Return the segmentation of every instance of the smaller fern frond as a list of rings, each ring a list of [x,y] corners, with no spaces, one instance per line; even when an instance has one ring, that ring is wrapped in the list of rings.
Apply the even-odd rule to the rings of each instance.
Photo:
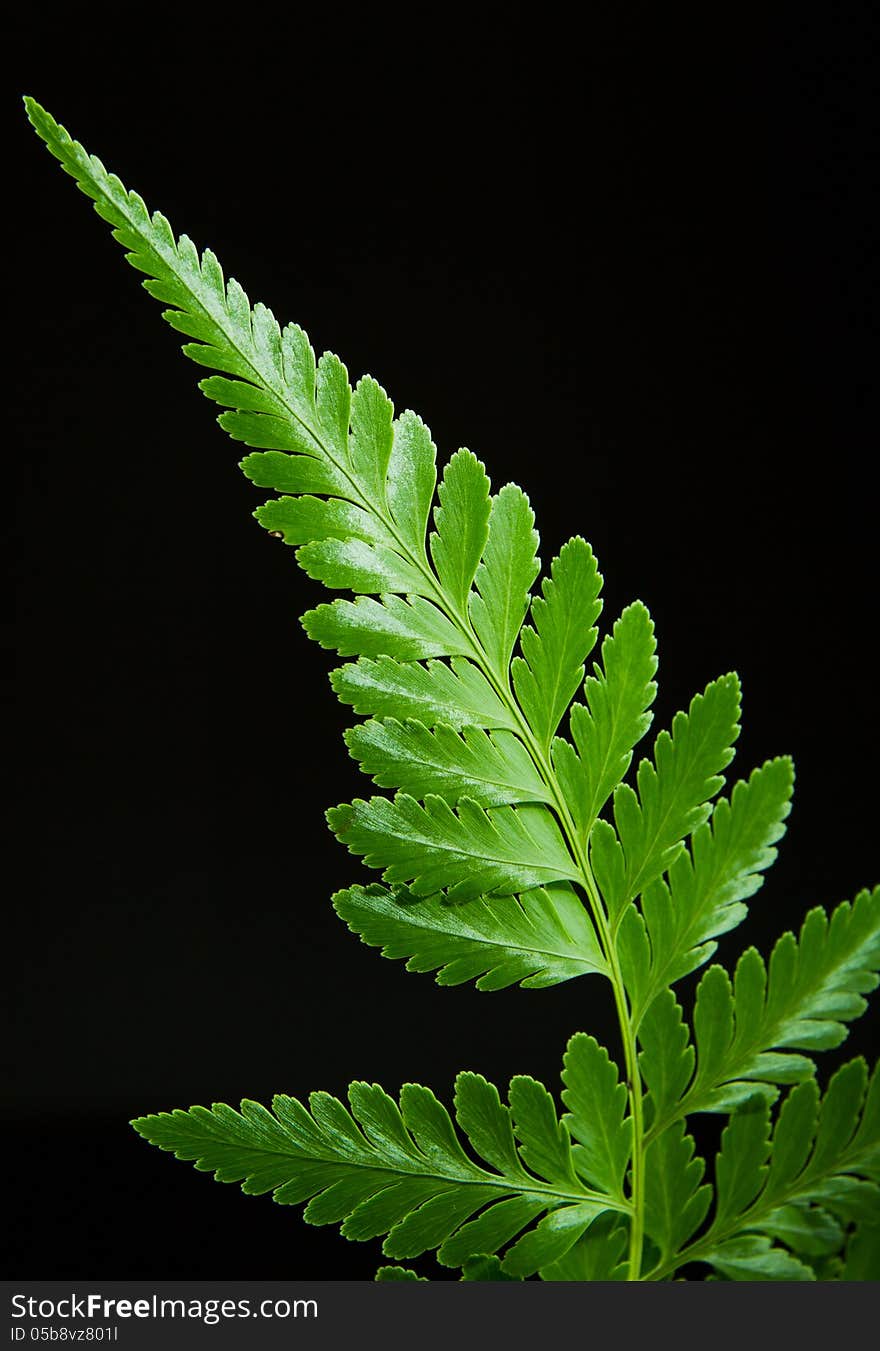
[[[403,1085],[398,1104],[377,1085],[353,1083],[349,1090],[349,1107],[327,1093],[312,1093],[308,1109],[293,1097],[276,1095],[271,1110],[246,1099],[238,1112],[224,1103],[138,1118],[131,1124],[148,1141],[226,1182],[240,1182],[246,1194],[270,1193],[284,1205],[307,1202],[304,1219],[315,1224],[339,1223],[344,1236],[361,1241],[385,1235],[383,1253],[402,1260],[436,1248],[441,1263],[459,1267],[474,1255],[492,1256],[505,1247],[504,1268],[508,1276],[527,1276],[564,1255],[598,1215],[610,1210],[625,1215],[629,1208],[616,1183],[613,1195],[591,1184],[579,1170],[578,1150],[593,1173],[608,1178],[583,1140],[602,1135],[603,1123],[589,1114],[600,1105],[585,1074],[601,1052],[575,1043],[570,1046],[564,1073],[579,1145],[573,1150],[571,1135],[544,1086],[523,1075],[511,1080],[508,1107],[483,1076],[466,1072],[457,1076],[455,1098],[456,1125],[430,1090],[414,1084]],[[614,1154],[617,1184],[621,1170],[619,1151]],[[463,1149],[462,1137],[471,1145],[473,1157]]]
[[[442,895],[420,900],[408,892],[377,886],[347,888],[333,896],[334,908],[351,930],[389,959],[407,959],[407,971],[435,972],[438,985],[451,986],[474,980],[479,991],[504,989],[518,982],[525,988],[542,988],[588,974],[610,974],[586,908],[569,885],[559,884],[514,896],[495,899],[485,897],[451,907]]]
[[[812,1052],[836,1048],[846,1038],[846,1024],[863,1014],[867,1006],[864,996],[877,986],[880,967],[880,888],[859,893],[852,904],[844,901],[829,917],[818,907],[807,913],[798,938],[787,932],[774,945],[768,969],[755,948],[748,949],[738,961],[733,985],[721,967],[710,967],[698,986],[694,1014],[697,1065],[694,1080],[681,1104],[681,1111],[724,1111],[756,1091],[755,1084],[787,1084],[814,1074]]]

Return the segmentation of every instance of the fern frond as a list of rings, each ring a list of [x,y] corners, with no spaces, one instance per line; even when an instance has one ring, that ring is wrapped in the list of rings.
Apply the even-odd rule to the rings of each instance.
[[[218,420],[232,437],[255,449],[241,463],[251,481],[285,495],[257,509],[259,522],[295,547],[297,560],[311,577],[356,596],[316,606],[302,618],[307,633],[321,645],[358,660],[333,674],[336,693],[374,721],[349,733],[349,747],[382,786],[403,789],[394,801],[357,802],[330,815],[349,848],[422,895],[448,889],[451,898],[518,892],[564,879],[587,889],[601,936],[603,904],[615,915],[670,862],[681,840],[704,817],[735,732],[730,706],[739,690],[733,677],[715,683],[656,741],[657,770],[644,761],[638,775],[640,799],[619,784],[635,745],[647,726],[656,664],[652,623],[643,605],[629,606],[602,645],[603,666],[584,682],[586,702],[570,712],[571,743],[553,736],[583,676],[583,664],[595,641],[601,579],[590,547],[578,537],[565,544],[531,606],[531,624],[523,625],[539,566],[533,514],[523,491],[510,483],[493,496],[482,463],[468,450],[455,454],[443,471],[430,541],[426,537],[436,482],[436,450],[424,422],[408,411],[398,417],[380,384],[366,376],[351,390],[343,363],[328,353],[317,362],[304,332],[293,324],[281,329],[266,306],[252,305],[236,282],[226,282],[214,256],[173,235],[163,216],[153,214],[32,101],[28,112],[38,132],[111,224],[132,265],[148,274],[147,289],[168,306],[164,318],[191,338],[186,355],[221,372],[202,381],[203,393],[226,408]],[[615,813],[624,861],[623,894],[594,897],[586,871],[587,840],[602,804],[615,789]]]
[[[751,1234],[729,1240],[714,1249],[711,1259],[706,1258],[712,1267],[730,1281],[815,1281],[815,1274],[810,1266],[794,1257],[791,1253],[774,1245],[772,1239],[764,1235]]]
[[[431,1091],[413,1083],[402,1086],[399,1105],[377,1085],[354,1083],[349,1090],[349,1108],[327,1093],[311,1094],[308,1110],[295,1097],[275,1096],[271,1110],[246,1099],[238,1112],[223,1103],[143,1117],[131,1123],[144,1138],[225,1182],[240,1182],[246,1194],[270,1193],[282,1204],[306,1203],[305,1220],[317,1224],[339,1223],[344,1236],[361,1241],[384,1235],[383,1253],[392,1258],[412,1258],[434,1248],[441,1263],[458,1267],[474,1254],[491,1255],[510,1245],[503,1260],[508,1275],[525,1276],[562,1256],[598,1215],[608,1210],[627,1213],[627,1202],[589,1186],[576,1169],[569,1133],[544,1086],[521,1075],[510,1082],[510,1107],[503,1105],[496,1089],[478,1074],[461,1073],[456,1080],[455,1106],[457,1127]],[[577,1065],[567,1065],[567,1079],[579,1093],[588,1092]],[[464,1151],[461,1135],[471,1145],[475,1158]]]
[[[452,907],[441,897],[418,900],[408,894],[378,886],[348,888],[332,897],[337,913],[366,944],[381,948],[384,957],[407,960],[407,969],[414,972],[437,971],[437,984],[451,986],[474,980],[478,989],[488,991],[506,988],[518,982],[526,988],[542,988],[588,974],[610,974],[586,909],[569,886],[559,883],[549,888],[536,888],[517,897],[483,898]]]
[[[330,352],[317,360],[305,333],[249,299],[209,250],[199,253],[29,99],[31,123],[103,217],[196,363],[215,372],[199,384],[229,436],[250,449],[241,466],[251,481],[280,495],[256,509],[258,523],[288,544],[307,576],[347,595],[309,610],[302,622],[311,639],[351,660],[330,675],[337,696],[369,720],[345,734],[352,757],[392,798],[356,799],[327,813],[332,830],[391,886],[352,887],[333,898],[340,917],[367,943],[448,985],[475,979],[478,988],[541,987],[598,971],[612,982],[623,1048],[624,1076],[592,1037],[572,1037],[564,1062],[563,1118],[545,1087],[524,1075],[511,1080],[508,1107],[481,1075],[457,1077],[454,1122],[429,1089],[405,1084],[398,1104],[376,1085],[352,1084],[347,1107],[326,1093],[312,1094],[308,1110],[294,1098],[164,1113],[132,1123],[145,1138],[248,1192],[269,1192],[356,1240],[383,1236],[386,1256],[403,1259],[433,1249],[468,1280],[664,1279],[689,1261],[705,1261],[725,1280],[847,1278],[876,1264],[880,1158],[880,1089],[858,1060],[836,1074],[820,1104],[810,1052],[839,1045],[880,971],[880,888],[826,914],[810,911],[798,937],[782,936],[767,967],[752,948],[739,959],[734,980],[712,965],[698,982],[692,1038],[670,986],[710,960],[718,937],[739,923],[784,830],[793,778],[788,759],[770,760],[713,807],[739,731],[739,681],[733,673],[710,683],[662,733],[628,785],[632,754],[650,725],[657,664],[652,620],[640,601],[628,606],[601,643],[600,660],[585,679],[585,664],[596,643],[602,580],[590,547],[578,535],[565,544],[535,594],[539,541],[529,500],[514,483],[494,493],[482,463],[467,449],[452,455],[437,483],[436,450],[426,425],[411,411],[400,413],[370,375],[351,388],[344,364]],[[685,1122],[690,1112],[736,1110],[723,1138],[712,1189]],[[404,1267],[388,1266],[377,1280],[422,1279]],[[772,1129],[769,1104],[793,1082]]]

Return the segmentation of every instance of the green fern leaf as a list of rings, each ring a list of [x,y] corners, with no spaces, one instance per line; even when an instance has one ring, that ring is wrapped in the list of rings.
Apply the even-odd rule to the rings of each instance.
[[[349,417],[343,410],[340,420],[340,428],[348,442],[348,458],[357,479],[363,486],[367,500],[387,508],[386,479],[392,449],[394,412],[393,406],[381,386],[367,375],[358,382],[351,399]]]
[[[651,1003],[648,1014],[642,1020],[639,1031],[640,1051],[639,1064],[648,1092],[645,1107],[648,1125],[658,1123],[658,1130],[676,1118],[677,1109],[692,1079],[696,1056],[682,1010],[671,990],[667,990]]]
[[[880,1218],[880,1189],[871,1179],[880,1177],[880,1077],[875,1069],[868,1095],[865,1061],[856,1058],[835,1073],[821,1102],[812,1080],[795,1087],[784,1102],[771,1139],[768,1104],[760,1103],[736,1112],[724,1133],[717,1164],[719,1204],[706,1240],[706,1260],[714,1261],[714,1241],[734,1230],[755,1230],[786,1242],[800,1254],[822,1256],[839,1250],[843,1244],[843,1229],[827,1211],[840,1208],[845,1218],[849,1217],[848,1188],[843,1188],[840,1202],[835,1197],[837,1178],[861,1174],[864,1195],[873,1192],[874,1216]],[[737,1177],[739,1185],[731,1188],[730,1177]],[[826,1209],[809,1203],[823,1201]]]
[[[775,1240],[779,1240],[800,1256],[808,1258],[824,1258],[838,1253],[844,1245],[844,1228],[828,1211],[816,1206],[794,1203],[781,1206],[761,1219],[761,1230]]]
[[[385,483],[386,499],[395,528],[395,535],[409,554],[426,562],[425,537],[436,481],[436,449],[428,429],[420,417],[408,409],[396,418],[393,427],[393,442]]]
[[[418,596],[407,599],[391,594],[378,601],[362,596],[355,601],[339,600],[321,605],[303,614],[302,624],[311,639],[343,656],[389,656],[404,660],[418,660],[428,657],[469,654],[472,649],[470,642],[434,604]]]
[[[602,1213],[603,1207],[595,1202],[582,1202],[575,1205],[565,1206],[551,1212],[537,1226],[522,1237],[507,1253],[503,1261],[504,1270],[512,1275],[525,1278],[563,1258],[588,1229],[596,1217]]]
[[[760,955],[751,947],[739,960],[733,986],[721,966],[710,967],[698,986],[694,1017],[698,1066],[693,1081],[674,1111],[678,1115],[699,1111],[725,1111],[769,1085],[791,1083],[813,1075],[813,1060],[794,1052],[836,1048],[846,1038],[845,1024],[860,1016],[867,1006],[863,996],[877,986],[880,967],[880,888],[859,893],[852,905],[844,901],[829,919],[821,908],[812,909],[805,918],[798,941],[788,932],[774,946],[768,972]]]
[[[602,1191],[622,1198],[624,1173],[632,1151],[632,1122],[626,1115],[628,1097],[625,1085],[621,1084],[616,1065],[594,1038],[581,1033],[570,1039],[564,1058],[563,1082],[567,1086],[561,1097],[570,1111],[563,1119],[573,1139],[577,1141],[576,1154],[578,1171]]]
[[[351,394],[344,365],[328,353],[317,364],[304,332],[293,324],[282,330],[266,306],[252,305],[236,282],[227,283],[211,251],[200,256],[186,236],[176,241],[164,217],[149,214],[140,198],[126,189],[31,100],[27,109],[37,131],[110,223],[130,262],[150,277],[144,284],[151,294],[173,307],[163,313],[170,324],[196,341],[185,346],[187,355],[226,374],[201,382],[207,397],[232,406],[219,419],[228,434],[263,452],[246,456],[242,467],[253,481],[289,494],[327,494],[360,508],[363,516],[378,518],[378,527],[344,537],[323,527],[313,540],[299,540],[298,559],[310,574],[332,585],[364,593],[358,601],[319,606],[304,616],[304,626],[316,641],[345,655],[418,660],[427,657],[472,655],[473,640],[434,603],[440,596],[425,553],[424,531],[435,481],[434,449],[425,426],[412,413],[394,421],[392,404],[376,382],[366,376]],[[261,508],[263,522],[291,506]],[[366,599],[369,592],[383,595],[383,600]]]
[[[325,357],[317,369],[303,331],[290,324],[283,332],[266,306],[252,306],[236,281],[226,282],[215,256],[208,250],[200,257],[186,235],[176,241],[166,219],[158,213],[151,216],[140,196],[129,191],[30,98],[25,101],[29,118],[40,136],[108,223],[132,266],[147,274],[146,290],[172,308],[163,313],[168,323],[194,340],[184,349],[192,359],[237,378],[223,389],[237,400],[235,412],[222,415],[223,424],[232,435],[248,443],[322,459],[327,452],[338,475],[351,480],[353,466],[348,453],[349,391],[344,369],[335,357]],[[349,480],[345,495],[364,504],[361,489]],[[209,386],[209,398],[218,396],[218,385]],[[238,381],[255,388],[240,391]]]
[[[388,593],[396,593],[416,596],[423,590],[422,580],[416,568],[391,549],[369,545],[358,539],[337,539],[312,542],[298,549],[296,555],[297,561],[309,577],[331,588],[349,590],[355,593],[377,595]]]
[[[465,726],[461,732],[441,723],[432,731],[414,718],[403,723],[392,717],[383,721],[369,720],[344,734],[350,753],[379,786],[399,789],[416,798],[439,794],[452,806],[465,796],[483,807],[533,802],[553,803],[549,791],[522,742],[510,732],[500,730],[491,735],[478,728]]]
[[[507,484],[492,500],[487,541],[475,577],[476,592],[470,598],[470,616],[473,627],[487,655],[494,674],[505,683],[512,652],[528,606],[529,591],[541,567],[537,556],[538,536],[534,528],[534,514],[524,493],[516,485]]]
[[[363,855],[368,866],[382,868],[385,882],[408,884],[415,895],[428,896],[446,889],[449,901],[471,900],[483,894],[509,895],[558,880],[579,878],[578,870],[568,853],[552,814],[541,807],[483,809],[464,797],[454,811],[441,797],[427,796],[423,806],[406,794],[398,794],[393,802],[383,798],[360,799],[327,812],[331,828],[352,853]]]
[[[482,728],[515,730],[516,724],[510,710],[506,708],[483,674],[472,662],[454,657],[448,665],[436,660],[423,664],[413,661],[404,663],[388,657],[380,657],[376,660],[364,659],[344,666],[331,673],[331,683],[340,700],[351,705],[358,714],[384,717],[410,718],[432,727],[442,723],[459,730],[472,725]]]
[[[248,454],[240,463],[240,468],[254,485],[263,488],[272,488],[286,494],[304,494],[325,493],[355,505],[361,500],[342,471],[330,462],[306,454],[285,454],[278,451]],[[261,513],[266,512],[264,507],[259,509]]]
[[[655,765],[643,759],[637,772],[638,794],[623,783],[614,793],[614,817],[626,864],[624,892],[627,901],[638,895],[671,864],[682,847],[682,841],[705,821],[711,812],[708,803],[722,785],[721,773],[733,756],[732,746],[737,736],[740,698],[739,681],[735,675],[727,675],[709,684],[703,694],[694,696],[687,714],[680,712],[674,717],[671,733],[661,732],[655,744]]]
[[[584,680],[584,665],[595,644],[601,580],[591,549],[579,536],[566,543],[535,596],[538,538],[528,497],[513,483],[494,494],[480,460],[464,449],[451,458],[437,487],[436,451],[425,423],[408,410],[398,416],[381,385],[367,375],[352,390],[344,364],[330,352],[317,359],[304,332],[251,301],[209,250],[200,254],[29,99],[28,115],[42,138],[106,220],[194,362],[215,372],[199,382],[229,436],[250,449],[241,466],[252,482],[281,494],[255,511],[258,523],[294,548],[296,561],[314,580],[354,595],[312,608],[302,620],[309,637],[351,660],[330,676],[339,698],[370,719],[345,737],[352,755],[395,798],[358,799],[327,814],[340,839],[395,887],[348,888],[333,901],[352,931],[415,971],[436,971],[438,983],[541,987],[597,971],[613,980],[628,1082],[592,1037],[572,1037],[565,1056],[562,1121],[547,1089],[524,1075],[511,1081],[508,1107],[481,1075],[459,1075],[454,1122],[429,1089],[405,1084],[398,1104],[376,1085],[352,1084],[348,1108],[327,1093],[274,1099],[272,1113],[253,1101],[140,1118],[133,1124],[147,1139],[223,1179],[305,1207],[309,1223],[338,1223],[351,1239],[383,1237],[386,1256],[404,1259],[433,1249],[468,1280],[666,1278],[688,1261],[704,1261],[724,1280],[863,1279],[875,1260],[880,1171],[880,1089],[858,1060],[837,1073],[820,1104],[809,1052],[839,1045],[880,970],[880,889],[826,915],[811,911],[799,935],[780,938],[767,969],[754,949],[742,955],[733,980],[717,965],[705,971],[696,994],[693,1044],[670,985],[710,959],[718,937],[739,923],[783,832],[793,776],[788,760],[770,761],[711,809],[738,734],[739,682],[733,674],[714,681],[661,734],[630,785],[622,781],[650,721],[656,663],[653,624],[640,602],[627,608],[601,644],[601,664]],[[700,1237],[713,1194],[684,1122],[688,1112],[735,1109],[715,1165],[715,1213]],[[404,1267],[382,1267],[377,1280],[423,1279]],[[770,1104],[786,1083],[795,1083],[771,1129]],[[613,801],[613,824],[599,815]]]
[[[835,1073],[822,1100],[812,1079],[795,1086],[785,1098],[771,1133],[770,1103],[755,1098],[736,1111],[725,1129],[716,1165],[717,1204],[708,1232],[652,1272],[654,1279],[688,1261],[704,1260],[731,1279],[813,1280],[816,1272],[773,1244],[780,1239],[804,1257],[830,1255],[842,1246],[843,1232],[837,1218],[852,1219],[854,1200],[858,1216],[876,1224],[880,1211],[880,1075],[876,1066],[869,1084],[865,1061],[856,1058]]]
[[[578,536],[566,543],[551,564],[550,574],[542,583],[542,595],[534,597],[531,604],[532,626],[524,627],[519,636],[523,656],[514,658],[512,665],[513,682],[520,705],[539,743],[545,752],[583,677],[583,663],[595,644],[598,631],[593,626],[601,610],[599,595],[602,582],[591,547]]]
[[[571,1149],[571,1138],[564,1122],[557,1122],[555,1103],[545,1086],[528,1076],[519,1075],[511,1080],[509,1098],[515,1133],[520,1142],[520,1150],[528,1166],[551,1182],[567,1187],[577,1181]]]
[[[380,519],[352,503],[337,497],[322,498],[307,495],[272,498],[254,512],[255,517],[268,531],[281,536],[285,543],[292,546],[307,545],[315,542],[336,541],[361,542],[387,550],[394,548],[394,537]]]
[[[272,1111],[246,1099],[238,1112],[223,1104],[138,1118],[132,1124],[148,1141],[226,1182],[240,1182],[248,1195],[270,1192],[283,1204],[308,1202],[304,1218],[314,1224],[337,1223],[346,1237],[359,1241],[386,1235],[382,1252],[395,1259],[411,1258],[435,1248],[442,1263],[459,1266],[474,1254],[492,1255],[543,1215],[539,1236],[523,1248],[521,1239],[510,1251],[512,1275],[532,1275],[547,1253],[575,1241],[593,1216],[607,1210],[627,1211],[627,1203],[588,1187],[574,1168],[569,1136],[545,1087],[521,1076],[510,1083],[510,1109],[502,1105],[498,1092],[479,1075],[464,1073],[456,1080],[456,1116],[459,1129],[488,1168],[467,1154],[450,1115],[429,1090],[413,1083],[402,1086],[399,1105],[378,1086],[354,1082],[349,1089],[350,1110],[328,1093],[311,1094],[309,1111],[296,1099],[281,1094],[273,1100]]]
[[[630,767],[633,749],[649,727],[652,716],[648,711],[656,693],[655,674],[657,666],[653,624],[645,606],[638,601],[626,608],[602,644],[602,666],[596,665],[584,685],[586,704],[575,704],[570,711],[570,728],[574,745],[561,738],[553,739],[552,750],[554,767],[570,807],[581,840],[584,844],[601,810]]]
[[[381,886],[355,887],[337,893],[332,900],[339,916],[370,946],[381,947],[384,957],[407,960],[407,969],[416,972],[437,971],[437,984],[456,985],[473,980],[481,991],[500,990],[518,982],[527,988],[542,988],[587,974],[609,974],[595,932],[584,906],[569,886],[558,884],[548,888],[538,888],[516,897],[483,898],[451,908],[441,896],[417,900],[408,893],[393,892]]]
[[[769,1111],[767,1103],[754,1100],[734,1113],[722,1137],[722,1146],[716,1162],[716,1207],[713,1229],[724,1231],[730,1228],[730,1221],[746,1211],[764,1186],[768,1171],[767,1160],[771,1150]]]
[[[540,1196],[521,1195],[498,1201],[489,1207],[476,1219],[464,1224],[440,1247],[437,1256],[440,1263],[450,1266],[462,1266],[473,1254],[485,1251],[496,1253],[546,1212],[546,1201]]]
[[[510,1112],[502,1105],[497,1088],[480,1075],[470,1072],[463,1072],[456,1077],[455,1102],[456,1118],[475,1150],[485,1162],[507,1175],[529,1180],[518,1155]],[[472,1248],[473,1253],[484,1250]]]

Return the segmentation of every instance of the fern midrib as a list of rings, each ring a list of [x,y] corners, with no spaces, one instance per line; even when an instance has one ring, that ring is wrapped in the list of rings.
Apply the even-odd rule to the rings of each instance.
[[[763,1191],[746,1211],[735,1217],[717,1231],[711,1230],[684,1248],[676,1255],[647,1275],[645,1280],[662,1281],[690,1261],[705,1260],[705,1254],[739,1233],[758,1227],[761,1220],[780,1207],[798,1199],[809,1199],[811,1188],[827,1179],[854,1171],[858,1171],[876,1149],[876,1145],[870,1144],[865,1147],[847,1151],[842,1158],[830,1161],[827,1168],[811,1171],[809,1163],[787,1188],[766,1197]]]
[[[265,1150],[250,1146],[261,1160],[320,1162],[346,1169],[359,1169],[385,1175],[392,1181],[400,1181],[401,1177],[426,1178],[458,1185],[493,1187],[497,1190],[551,1198],[565,1204],[591,1201],[602,1204],[607,1209],[626,1214],[631,1210],[625,1201],[587,1187],[577,1193],[524,1175],[522,1180],[502,1175],[488,1173],[475,1163],[470,1171],[441,1171],[427,1159],[425,1168],[417,1166],[419,1161],[411,1158],[404,1161],[410,1166],[392,1164],[387,1161],[375,1162],[341,1157],[337,1154],[304,1153],[300,1156],[275,1150]],[[287,1183],[279,1183],[273,1191]]]

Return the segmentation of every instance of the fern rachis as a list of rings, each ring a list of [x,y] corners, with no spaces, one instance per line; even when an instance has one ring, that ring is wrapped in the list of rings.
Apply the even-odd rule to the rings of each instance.
[[[362,1240],[385,1236],[384,1254],[404,1260],[432,1250],[467,1278],[666,1279],[697,1259],[727,1279],[814,1279],[880,1248],[880,1091],[860,1060],[849,1062],[819,1096],[812,1052],[838,1045],[875,983],[880,962],[880,889],[806,919],[799,938],[782,935],[767,966],[750,948],[730,975],[716,964],[702,973],[689,1022],[672,986],[711,960],[719,937],[739,924],[784,831],[793,781],[788,759],[770,760],[720,798],[739,729],[739,679],[725,674],[695,697],[630,774],[633,754],[650,725],[657,663],[652,619],[640,601],[626,607],[597,646],[602,581],[591,547],[578,535],[565,544],[541,581],[532,507],[516,484],[493,492],[482,463],[467,449],[451,456],[438,482],[435,445],[419,416],[395,413],[381,386],[366,376],[352,390],[338,357],[316,358],[301,328],[284,327],[224,275],[213,253],[197,251],[28,99],[32,125],[107,221],[194,361],[215,372],[200,382],[230,436],[251,448],[241,466],[253,483],[279,494],[254,512],[261,525],[290,545],[308,576],[353,595],[314,607],[302,619],[310,638],[348,660],[330,677],[340,699],[366,718],[346,735],[349,751],[379,788],[397,790],[330,809],[328,823],[348,850],[382,873],[382,884],[350,887],[333,898],[340,917],[367,943],[446,984],[545,986],[591,973],[609,980],[623,1043],[623,1072],[590,1036],[575,1034],[564,1056],[562,1114],[543,1084],[515,1076],[506,1102],[480,1075],[458,1076],[454,1119],[428,1089],[406,1084],[397,1103],[376,1085],[352,1084],[348,1107],[327,1093],[231,1108],[223,1104],[138,1118],[134,1127],[150,1141],[247,1190],[306,1205],[306,1218]],[[694,1111],[730,1114],[710,1184],[686,1124]]]

